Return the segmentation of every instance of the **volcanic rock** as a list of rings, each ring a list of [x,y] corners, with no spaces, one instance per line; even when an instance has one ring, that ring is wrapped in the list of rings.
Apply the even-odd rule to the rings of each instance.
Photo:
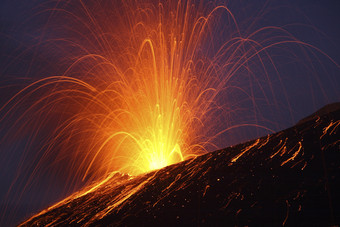
[[[210,153],[154,171],[134,177],[114,172],[103,181],[73,195],[32,217],[20,225],[24,226],[69,225],[114,226],[125,225],[129,226],[190,225],[204,226],[208,225],[241,226],[267,225],[272,226],[282,225],[287,226],[340,226],[340,144],[339,136],[340,114],[340,104],[338,103],[317,112],[313,115],[301,121],[295,126],[280,132]]]

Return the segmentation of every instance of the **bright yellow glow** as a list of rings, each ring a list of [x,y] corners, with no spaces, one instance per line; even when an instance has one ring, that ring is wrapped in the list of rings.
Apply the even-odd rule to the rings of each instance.
[[[120,22],[114,23],[99,11],[91,10],[89,6],[80,2],[81,7],[71,11],[65,10],[57,11],[65,14],[72,25],[69,34],[74,34],[62,40],[64,45],[77,46],[84,54],[76,55],[64,75],[44,78],[30,85],[17,94],[9,103],[22,95],[36,101],[25,112],[33,111],[37,117],[37,130],[43,128],[43,124],[39,125],[39,118],[52,117],[56,114],[61,120],[46,143],[45,157],[59,149],[56,160],[68,160],[62,166],[72,172],[73,179],[91,179],[105,175],[112,171],[119,171],[135,175],[173,164],[206,151],[207,146],[214,146],[211,140],[219,131],[220,126],[213,129],[214,113],[219,108],[215,102],[215,98],[232,75],[234,68],[228,69],[229,62],[240,52],[240,58],[244,58],[238,39],[235,46],[231,45],[230,60],[224,59],[225,65],[217,65],[218,56],[225,56],[223,48],[215,53],[216,59],[212,60],[208,57],[210,49],[203,46],[210,42],[210,27],[214,22],[214,16],[218,10],[230,16],[235,24],[233,16],[225,6],[207,8],[187,2],[173,1],[158,4],[129,1],[122,1],[120,10],[102,8]]]
[[[50,23],[66,20],[73,26],[64,26],[66,36],[55,40],[62,43],[60,47],[70,50],[60,62],[67,62],[67,69],[63,75],[46,77],[26,87],[5,104],[3,108],[11,107],[4,117],[12,111],[21,110],[19,104],[33,100],[32,104],[24,112],[16,122],[23,121],[24,117],[34,115],[34,119],[23,123],[20,127],[29,128],[34,132],[45,129],[45,122],[52,122],[48,130],[37,169],[44,167],[41,163],[54,161],[50,166],[57,166],[54,172],[68,172],[70,182],[75,182],[80,179],[87,182],[106,175],[114,170],[135,175],[164,167],[217,148],[215,142],[225,132],[236,127],[249,126],[261,127],[257,124],[256,114],[250,120],[255,124],[231,124],[233,116],[239,111],[237,105],[229,105],[229,99],[235,104],[240,100],[240,112],[245,113],[247,105],[255,106],[252,111],[256,112],[254,90],[240,87],[234,77],[245,77],[241,84],[249,84],[250,89],[255,83],[262,92],[262,82],[270,82],[264,64],[265,59],[276,69],[266,49],[286,43],[294,43],[303,44],[293,39],[288,41],[287,35],[281,27],[276,30],[287,36],[266,37],[266,32],[274,27],[262,28],[243,37],[234,17],[227,7],[192,1],[165,1],[156,4],[152,1],[127,0],[104,7],[100,3],[86,4],[81,1],[73,6],[71,2],[51,15]],[[251,68],[258,66],[264,76],[259,81]]]

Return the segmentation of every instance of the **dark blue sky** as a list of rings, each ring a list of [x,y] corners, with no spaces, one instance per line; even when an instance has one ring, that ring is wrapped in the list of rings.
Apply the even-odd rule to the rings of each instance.
[[[41,49],[37,58],[35,45],[42,35],[55,35],[58,31],[44,29],[46,17],[34,16],[43,9],[54,7],[57,1],[45,3],[41,0],[30,1],[2,0],[0,4],[0,107],[19,89],[35,78],[41,78],[41,73],[52,72],[57,75],[64,70],[59,66],[54,64],[55,60],[60,58],[59,53]],[[270,1],[236,0],[226,1],[228,6],[234,14],[241,28],[246,34],[248,29],[255,30],[265,26],[283,26],[296,37],[300,40],[315,46],[327,54],[336,62],[340,63],[340,0],[274,0]],[[307,66],[300,67],[296,64],[287,64],[289,57],[280,55],[279,49],[271,53],[277,61],[283,81],[279,83],[277,79],[273,79],[273,89],[278,92],[274,97],[278,102],[282,103],[281,110],[273,110],[268,106],[260,106],[260,111],[266,119],[261,122],[266,126],[271,127],[276,131],[290,126],[303,117],[312,113],[324,105],[331,102],[340,101],[340,70],[326,57],[317,52],[309,53],[311,55],[316,54],[320,62],[311,62],[314,68]],[[15,144],[0,143],[0,180],[1,184],[0,191],[0,209],[4,209],[7,203],[7,212],[16,206],[17,212],[9,223],[14,223],[33,212],[63,197],[59,190],[64,184],[56,179],[52,179],[55,184],[54,190],[50,190],[50,198],[39,201],[40,195],[46,189],[45,185],[51,182],[48,176],[41,177],[36,186],[19,200],[14,196],[20,192],[20,188],[14,188],[13,198],[5,198],[5,194],[14,178],[21,152],[24,148],[28,138],[18,138]],[[239,140],[234,138],[233,142],[238,142],[267,133],[260,131],[245,132]],[[0,138],[7,134],[7,128],[12,122],[0,122]],[[288,95],[290,109],[281,93],[281,84]],[[296,46],[297,57],[302,57],[300,48]],[[2,222],[8,221],[9,213],[3,216]],[[237,137],[227,133],[224,138]],[[32,204],[32,198],[37,200],[36,204]],[[289,51],[294,51],[296,47],[290,47]],[[38,64],[42,68],[34,68]],[[269,90],[269,85],[263,87]],[[229,143],[220,143],[227,146]],[[34,57],[35,62],[31,63]]]

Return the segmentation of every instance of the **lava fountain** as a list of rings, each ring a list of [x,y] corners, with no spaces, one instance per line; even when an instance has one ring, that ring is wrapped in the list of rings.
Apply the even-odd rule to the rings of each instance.
[[[30,84],[16,94],[2,107],[3,121],[26,104],[30,103],[18,117],[13,127],[17,129],[16,124],[20,124],[19,132],[28,127],[33,131],[44,131],[44,126],[53,124],[54,129],[44,139],[36,171],[40,168],[39,163],[50,162],[53,156],[52,165],[58,166],[57,161],[65,161],[62,168],[71,168],[74,175],[86,179],[105,175],[112,171],[119,171],[134,175],[160,168],[208,151],[210,147],[214,147],[214,139],[229,127],[220,128],[218,119],[229,117],[221,104],[216,101],[220,93],[228,88],[228,82],[240,71],[246,69],[253,58],[261,58],[259,54],[267,49],[251,38],[255,33],[244,38],[240,36],[236,21],[226,6],[209,6],[206,10],[201,3],[172,1],[156,4],[149,2],[144,3],[132,1],[116,4],[108,10],[99,3],[86,4],[81,1],[77,5],[77,10],[67,10],[75,6],[67,4],[51,9],[51,20],[70,20],[72,27],[65,26],[67,37],[48,39],[46,43],[52,42],[60,48],[64,46],[72,47],[68,57],[73,59],[62,75],[44,77]],[[219,47],[214,47],[214,39],[212,35],[215,23],[219,23],[222,14],[229,18],[230,28],[235,36]]]
[[[107,176],[110,172],[115,171],[136,175],[176,163],[219,147],[218,141],[224,133],[237,127],[252,127],[261,128],[267,132],[273,131],[260,123],[262,118],[257,109],[256,93],[262,101],[277,108],[278,104],[269,73],[274,73],[276,82],[282,79],[269,50],[279,48],[282,52],[288,45],[297,45],[307,51],[318,50],[314,47],[298,40],[287,31],[279,27],[266,27],[250,32],[241,31],[233,14],[225,5],[217,5],[200,1],[164,1],[157,2],[132,0],[112,3],[101,1],[93,3],[84,1],[70,2],[57,1],[55,7],[39,12],[49,16],[38,43],[40,47],[48,47],[50,51],[63,54],[55,64],[58,70],[31,83],[18,92],[1,107],[1,122],[12,122],[4,139],[12,141],[24,135],[30,138],[21,159],[18,174],[28,180],[21,184],[23,189],[29,188],[37,175],[64,176],[67,181],[65,188],[72,188],[79,181],[87,182]],[[252,117],[234,124],[233,116],[246,112]],[[32,163],[31,171],[26,172],[25,167],[28,162]],[[49,29],[59,35],[49,38]],[[244,109],[245,100],[253,107]],[[235,83],[239,78],[246,78],[245,82]],[[29,154],[33,147],[36,151],[32,158]],[[289,106],[288,98],[282,88],[282,93]]]

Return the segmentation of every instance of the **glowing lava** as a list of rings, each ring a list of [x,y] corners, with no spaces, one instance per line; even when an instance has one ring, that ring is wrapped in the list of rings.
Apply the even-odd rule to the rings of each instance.
[[[237,27],[232,15],[225,6],[205,8],[202,4],[196,5],[189,1],[183,2],[171,1],[157,4],[129,1],[117,4],[107,9],[99,4],[85,4],[80,1],[73,9],[71,4],[60,5],[60,9],[52,9],[51,17],[58,22],[62,19],[72,24],[63,28],[67,36],[47,41],[61,48],[74,48],[68,54],[71,61],[62,60],[70,65],[62,75],[43,78],[29,85],[19,92],[0,109],[5,113],[2,122],[13,112],[23,112],[12,127],[13,130],[30,128],[32,132],[47,132],[40,150],[34,172],[46,171],[43,163],[50,163],[53,172],[72,172],[71,181],[99,178],[115,170],[134,175],[167,166],[204,152],[214,145],[213,138],[220,132],[229,128],[225,125],[220,125],[216,119],[226,116],[216,98],[237,70],[252,53],[243,51],[243,39],[231,40],[232,44],[226,50],[224,45],[218,49],[204,47],[210,43],[211,26],[218,21],[218,15],[224,14],[232,18],[233,27]],[[53,27],[54,20],[50,19],[46,27]],[[36,133],[31,133],[32,140],[36,139]],[[20,109],[29,103],[29,108]],[[220,60],[225,63],[219,65]]]
[[[222,135],[229,130],[244,126],[261,128],[268,132],[272,131],[260,124],[268,123],[257,107],[261,101],[264,106],[279,107],[277,93],[289,108],[289,100],[281,83],[281,90],[275,92],[271,82],[282,81],[274,60],[268,50],[278,48],[281,57],[286,50],[293,61],[299,58],[286,47],[294,44],[309,50],[315,48],[296,39],[284,29],[271,26],[254,30],[248,29],[240,30],[234,16],[225,5],[203,4],[203,1],[176,1],[172,0],[156,3],[152,1],[134,1],[110,2],[97,1],[85,3],[81,1],[58,1],[57,7],[41,12],[49,14],[45,29],[61,34],[56,37],[42,37],[38,46],[45,47],[51,52],[62,53],[61,59],[55,63],[62,72],[57,71],[30,84],[20,91],[0,109],[0,123],[14,118],[3,141],[10,139],[15,142],[18,138],[27,136],[27,143],[20,163],[32,163],[30,171],[26,171],[24,164],[19,165],[18,175],[26,180],[19,183],[20,188],[26,189],[45,175],[66,179],[65,188],[67,192],[77,189],[77,182],[88,182],[105,177],[113,170],[135,175],[164,167],[217,148]],[[34,155],[28,155],[33,150]]]

